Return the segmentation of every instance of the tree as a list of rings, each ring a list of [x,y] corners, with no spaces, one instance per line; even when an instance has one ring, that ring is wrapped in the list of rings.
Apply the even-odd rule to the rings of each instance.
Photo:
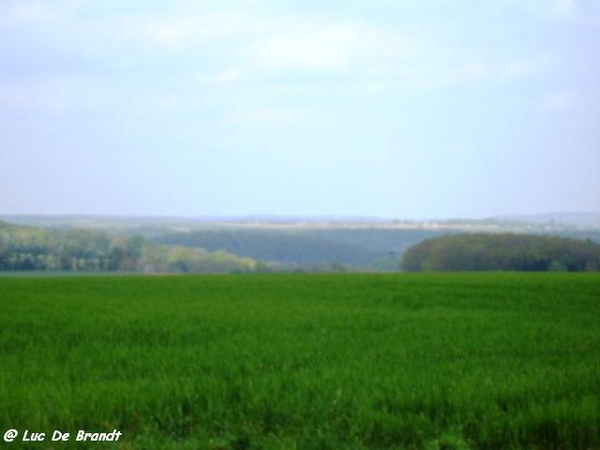
[[[408,249],[403,258],[402,266],[405,271],[484,270],[502,270],[535,271],[559,270],[563,268],[570,271],[596,270],[600,265],[600,244],[573,239],[545,236],[510,234],[487,234],[479,233],[438,237],[424,241]]]

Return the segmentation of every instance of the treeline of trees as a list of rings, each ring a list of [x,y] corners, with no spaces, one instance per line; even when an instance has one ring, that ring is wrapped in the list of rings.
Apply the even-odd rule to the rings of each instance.
[[[579,240],[561,237],[518,234],[482,234],[466,234],[446,236],[426,240],[408,249],[402,258],[402,269],[406,271],[472,271],[495,270],[518,271],[600,271],[600,245],[590,240]]]
[[[230,229],[232,230],[204,230],[188,232],[172,232],[153,238],[153,241],[162,244],[179,245],[189,247],[198,247],[213,251],[221,249],[235,254],[265,261],[276,261],[282,265],[302,267],[328,267],[333,263],[351,266],[367,266],[374,259],[381,256],[381,252],[377,252],[356,243],[336,241],[316,234],[311,234],[300,231],[254,230]]]
[[[121,271],[144,272],[248,272],[277,270],[277,265],[239,256],[223,251],[210,252],[201,248],[188,248],[176,245],[164,245],[153,243],[141,236],[111,236],[103,231],[84,229],[50,229],[19,225],[0,222],[0,271],[27,271],[31,270],[52,271]]]

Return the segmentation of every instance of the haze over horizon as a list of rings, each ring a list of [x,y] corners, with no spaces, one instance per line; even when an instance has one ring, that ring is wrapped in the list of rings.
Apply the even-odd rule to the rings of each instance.
[[[10,0],[0,3],[0,214],[81,214],[147,216],[367,216],[404,219],[471,218],[564,211],[600,212],[600,57],[600,0],[467,1],[451,5],[441,0],[285,2],[270,0],[235,1],[161,1]]]

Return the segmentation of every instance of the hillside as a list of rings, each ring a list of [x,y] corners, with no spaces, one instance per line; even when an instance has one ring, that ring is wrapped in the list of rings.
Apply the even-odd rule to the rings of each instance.
[[[221,250],[243,256],[266,261],[272,261],[289,266],[297,266],[305,268],[324,268],[341,265],[351,268],[374,270],[397,270],[399,256],[410,246],[427,238],[440,235],[441,231],[422,230],[352,229],[332,228],[314,228],[286,230],[282,229],[261,229],[253,228],[219,229],[169,233],[154,238],[153,241],[162,244],[204,248],[211,251]]]
[[[15,223],[0,222],[0,270],[47,270],[167,272],[295,271],[398,271],[404,252],[412,246],[431,238],[464,233],[514,233],[540,236],[544,234],[600,242],[600,229],[575,227],[549,222],[530,223],[492,219],[484,220],[456,220],[416,222],[393,220],[363,220],[312,218],[212,218],[73,216],[10,216]]]

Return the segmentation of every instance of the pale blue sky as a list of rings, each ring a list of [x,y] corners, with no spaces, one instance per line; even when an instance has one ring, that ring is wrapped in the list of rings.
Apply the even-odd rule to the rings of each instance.
[[[600,0],[430,0],[242,1],[2,0],[0,12],[0,213],[171,215],[244,215],[248,214],[377,216],[414,219],[420,218],[483,217],[511,213],[600,210]]]

